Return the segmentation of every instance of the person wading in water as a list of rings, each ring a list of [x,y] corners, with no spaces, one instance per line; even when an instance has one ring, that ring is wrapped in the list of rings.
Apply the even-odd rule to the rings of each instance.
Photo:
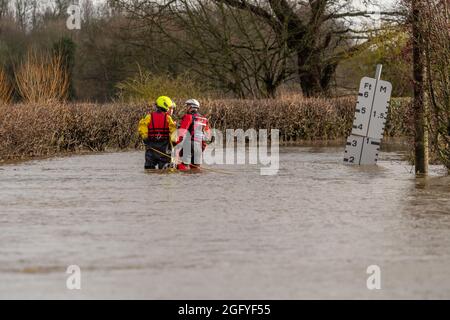
[[[140,120],[138,130],[140,135],[143,140],[146,147],[145,158],[145,169],[169,169],[171,162],[171,154],[173,147],[177,141],[177,132],[176,125],[171,116],[173,110],[176,106],[174,102],[167,96],[162,96],[155,100],[156,111],[150,113]]]
[[[211,129],[210,131],[208,120],[199,113],[200,103],[195,99],[190,99],[186,101],[187,108],[188,106],[187,112],[182,118],[179,130],[179,135],[177,143],[178,144],[182,143],[182,149],[179,156],[182,157],[182,162],[178,165],[177,169],[181,171],[186,171],[190,169],[199,169],[202,162],[202,154],[207,145],[207,141],[211,138]]]

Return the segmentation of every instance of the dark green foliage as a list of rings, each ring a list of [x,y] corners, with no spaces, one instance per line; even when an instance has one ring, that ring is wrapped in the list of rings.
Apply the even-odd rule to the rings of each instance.
[[[53,48],[54,54],[61,55],[63,63],[63,66],[67,73],[69,78],[69,82],[68,99],[71,101],[76,98],[76,94],[74,84],[74,73],[75,61],[76,45],[74,41],[68,37],[62,37],[61,39],[54,43]]]

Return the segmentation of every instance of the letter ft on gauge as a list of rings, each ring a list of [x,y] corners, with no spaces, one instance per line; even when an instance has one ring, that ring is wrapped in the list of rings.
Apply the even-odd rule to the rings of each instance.
[[[387,117],[392,89],[391,83],[379,79],[382,66],[378,64],[375,78],[364,77],[361,79],[352,131],[347,140],[344,158],[344,163],[364,165],[376,164],[378,157]]]

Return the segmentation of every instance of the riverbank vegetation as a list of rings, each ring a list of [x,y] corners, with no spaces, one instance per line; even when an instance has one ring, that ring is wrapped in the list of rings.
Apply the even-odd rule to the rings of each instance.
[[[142,147],[136,129],[138,121],[149,110],[145,104],[129,103],[101,104],[54,104],[42,105],[41,104],[4,104],[0,106],[0,161],[5,161],[88,151],[96,151],[134,149]],[[349,134],[354,114],[355,98],[305,98],[297,96],[278,99],[254,100],[231,99],[213,100],[202,100],[203,112],[209,117],[212,127],[225,132],[226,129],[279,129],[281,143],[321,140],[343,139]],[[410,102],[407,98],[392,101],[390,120],[387,124],[387,135],[396,137],[412,135],[405,119]]]

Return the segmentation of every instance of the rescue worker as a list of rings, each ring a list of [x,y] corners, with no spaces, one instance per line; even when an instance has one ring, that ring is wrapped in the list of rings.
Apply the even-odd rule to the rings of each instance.
[[[181,144],[182,148],[180,155],[182,159],[182,163],[179,164],[177,168],[181,171],[185,171],[191,169],[199,169],[202,162],[202,154],[206,147],[208,141],[211,137],[211,131],[209,127],[208,120],[199,113],[200,103],[195,99],[190,99],[186,101],[187,113],[182,117],[179,129],[178,130],[178,137],[177,144]]]
[[[142,119],[140,120],[138,130],[140,135],[143,140],[146,147],[145,158],[145,169],[166,169],[170,167],[171,161],[171,154],[173,147],[177,140],[177,134],[176,125],[172,119],[171,114],[176,105],[168,96],[160,96],[155,103],[156,110],[147,115]]]

